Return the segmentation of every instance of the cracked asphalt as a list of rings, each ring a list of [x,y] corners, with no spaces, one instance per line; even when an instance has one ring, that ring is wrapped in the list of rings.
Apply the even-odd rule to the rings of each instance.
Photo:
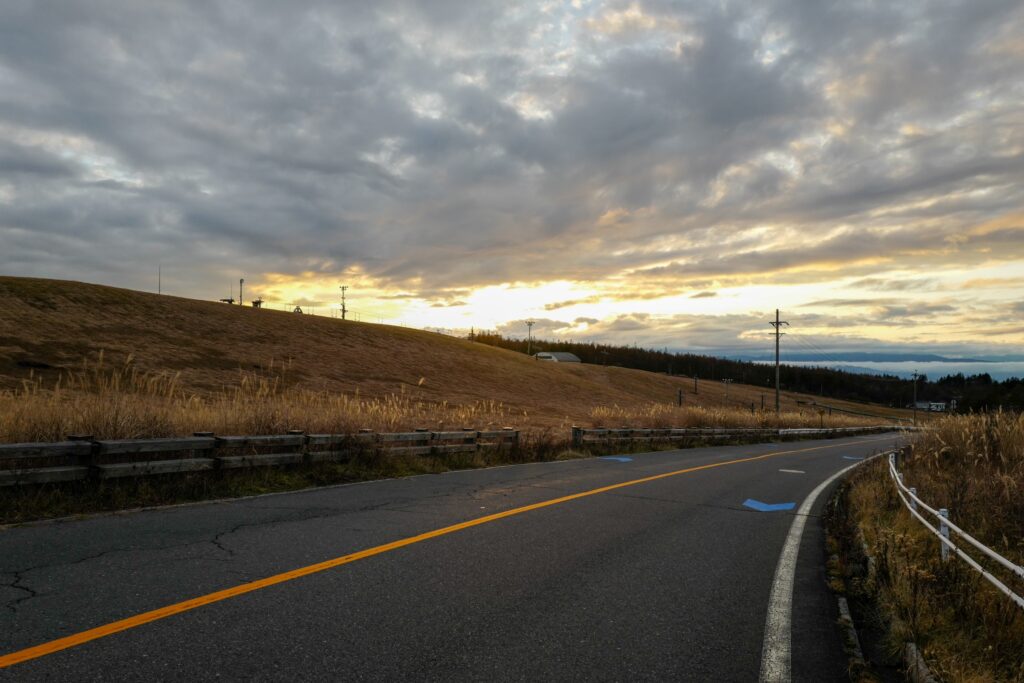
[[[744,499],[799,503],[821,481],[851,463],[842,456],[863,456],[894,445],[891,436],[695,449],[633,455],[630,462],[590,459],[456,472],[0,529],[0,656],[184,600],[490,514],[600,487],[685,468],[775,452],[796,452],[674,476],[541,508],[414,544],[143,625],[0,670],[0,680],[581,680],[757,680],[771,579],[793,512],[759,513],[742,506]],[[823,533],[818,517],[824,498],[814,508],[801,544],[793,609],[793,680],[847,680],[834,601],[825,587]],[[780,473],[779,468],[801,469],[805,474]]]

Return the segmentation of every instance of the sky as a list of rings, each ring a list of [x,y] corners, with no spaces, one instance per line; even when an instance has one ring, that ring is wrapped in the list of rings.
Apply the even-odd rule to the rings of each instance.
[[[774,309],[781,308],[793,340],[824,352],[907,350],[962,356],[1021,354],[1024,342],[1024,5],[1017,0],[862,2],[850,0],[574,2],[178,2],[5,0],[0,6],[0,274],[69,279],[156,291],[159,270],[162,292],[202,299],[234,296],[243,277],[246,301],[261,295],[269,305],[337,315],[340,285],[346,285],[350,314],[361,319],[465,332],[471,327],[522,337],[531,318],[534,335],[738,354],[770,351]]]

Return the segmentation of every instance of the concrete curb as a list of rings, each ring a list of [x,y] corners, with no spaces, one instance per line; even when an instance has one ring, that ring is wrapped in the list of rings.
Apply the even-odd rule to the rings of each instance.
[[[937,679],[932,675],[924,659],[915,643],[911,642],[907,642],[904,649],[904,663],[907,679],[913,683],[938,683]]]
[[[849,657],[851,666],[851,670],[856,667],[858,668],[867,669],[868,666],[864,656],[849,608],[847,600],[844,596],[837,596],[838,607],[840,615],[839,623],[844,632],[844,639],[851,651]]]
[[[906,642],[903,653],[903,662],[906,679],[912,683],[938,683],[937,679],[932,675],[918,647],[912,642]],[[873,578],[875,565],[874,557],[870,553],[862,530],[859,526],[857,530],[865,557],[869,580]],[[840,612],[843,613],[845,599],[840,597]]]

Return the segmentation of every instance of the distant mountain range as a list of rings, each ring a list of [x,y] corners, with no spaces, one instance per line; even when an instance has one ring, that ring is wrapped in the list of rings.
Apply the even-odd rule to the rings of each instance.
[[[964,358],[944,356],[930,353],[868,352],[829,352],[820,354],[795,352],[787,349],[783,354],[782,361],[813,362],[829,365],[838,363],[863,362],[882,362],[886,363],[903,362],[937,362],[960,363],[987,363],[1001,361],[1010,361],[1019,360],[1015,357],[1001,357],[997,359]],[[774,361],[774,354],[747,354],[736,356],[729,354],[723,354],[738,360],[757,361]],[[1024,361],[1024,357],[1019,358]]]

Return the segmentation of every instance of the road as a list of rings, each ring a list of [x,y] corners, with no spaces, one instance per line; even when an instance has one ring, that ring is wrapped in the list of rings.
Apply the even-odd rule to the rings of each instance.
[[[895,443],[895,435],[682,450],[455,472],[9,528],[0,534],[0,680],[640,680],[757,681],[767,658],[783,664],[776,677],[802,681],[846,681],[835,602],[825,586],[823,536],[819,515],[830,487],[824,487],[805,516],[796,514],[809,495],[838,472]],[[791,606],[780,556],[792,536]],[[746,503],[793,504],[792,509],[758,511]]]

